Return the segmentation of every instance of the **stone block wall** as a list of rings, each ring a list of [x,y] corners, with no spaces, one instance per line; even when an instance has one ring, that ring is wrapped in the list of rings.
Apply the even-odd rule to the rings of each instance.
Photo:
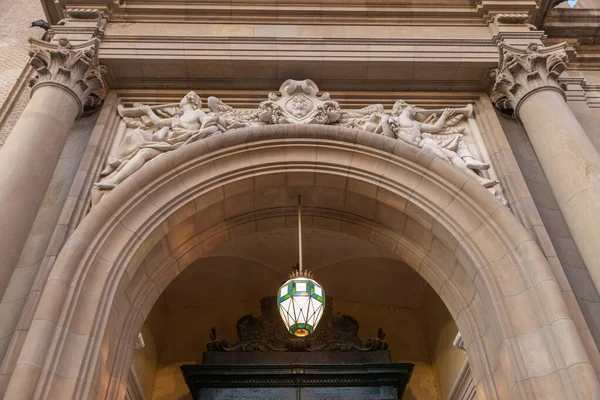
[[[0,0],[0,128],[0,146],[4,143],[26,104],[29,98],[29,91],[27,83],[29,72],[24,70],[29,59],[28,53],[29,49],[28,42],[29,37],[40,38],[44,32],[41,28],[29,28],[33,21],[46,18],[39,0]]]

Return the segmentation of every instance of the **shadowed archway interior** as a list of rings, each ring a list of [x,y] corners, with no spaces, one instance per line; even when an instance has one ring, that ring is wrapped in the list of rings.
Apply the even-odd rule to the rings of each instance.
[[[215,326],[218,338],[234,343],[237,337],[236,322],[244,314],[260,315],[260,299],[273,294],[286,277],[297,256],[297,231],[293,228],[277,228],[257,232],[228,242],[190,264],[163,292],[150,312],[142,328],[145,346],[135,351],[133,364],[136,376],[146,397],[158,400],[189,399],[190,394],[179,369],[179,365],[202,363],[210,329]],[[386,333],[393,361],[415,363],[411,381],[404,396],[405,400],[446,398],[465,360],[465,352],[452,346],[458,330],[450,314],[432,288],[410,267],[394,254],[362,239],[338,231],[310,228],[303,231],[306,267],[313,271],[333,299],[333,311],[358,318],[360,339],[376,337],[379,327]],[[420,231],[423,240],[432,240],[432,236]]]

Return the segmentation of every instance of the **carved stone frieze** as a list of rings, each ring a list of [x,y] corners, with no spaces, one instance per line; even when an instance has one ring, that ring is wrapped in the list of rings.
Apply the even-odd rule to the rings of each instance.
[[[380,328],[376,338],[368,339],[364,344],[358,337],[359,324],[353,317],[343,314],[334,314],[332,300],[327,297],[327,306],[318,328],[309,337],[297,338],[289,333],[282,322],[278,311],[275,297],[266,297],[261,300],[261,314],[258,318],[251,314],[246,315],[239,319],[237,323],[238,340],[234,344],[230,344],[225,340],[217,339],[216,328],[212,329],[209,336],[210,340],[207,344],[207,351],[242,352],[264,352],[268,351],[283,352],[364,351],[363,352],[383,350],[387,350],[388,345],[385,339],[385,334]]]
[[[123,137],[114,154],[109,157],[107,164],[101,175],[102,179],[96,183],[92,192],[92,204],[97,204],[103,196],[145,165],[145,163],[166,152],[175,150],[192,142],[243,127],[279,124],[316,124],[341,126],[387,136],[436,155],[477,180],[485,187],[489,188],[499,183],[492,179],[488,179],[482,171],[489,169],[491,164],[478,160],[463,138],[469,125],[466,120],[473,115],[472,105],[459,109],[427,110],[412,106],[402,100],[396,102],[391,113],[387,113],[381,104],[371,105],[356,111],[342,110],[336,101],[331,100],[328,93],[318,96],[319,89],[312,80],[297,81],[289,79],[282,84],[279,93],[270,93],[267,100],[262,102],[255,110],[237,110],[212,96],[207,99],[208,111],[202,110],[202,99],[194,92],[190,92],[178,103],[153,106],[134,104],[132,108],[119,105],[118,112],[129,129]]]
[[[78,100],[82,112],[86,109],[95,109],[100,105],[106,94],[107,88],[102,76],[105,71],[103,66],[99,65],[98,54],[99,39],[95,38],[81,44],[73,45],[66,39],[61,39],[56,43],[50,43],[30,38],[30,63],[38,73],[30,82],[34,92],[39,86],[50,85],[56,85],[68,91]]]
[[[548,89],[560,91],[564,96],[564,91],[558,80],[559,76],[566,68],[568,58],[566,50],[566,42],[548,47],[543,47],[533,43],[524,49],[514,47],[504,43],[499,43],[500,57],[499,68],[493,72],[495,83],[490,98],[497,108],[501,110],[513,110],[517,116],[520,104],[527,96],[539,90]]]
[[[499,182],[487,178],[475,171],[482,171],[490,168],[490,164],[478,160],[464,141],[465,126],[460,126],[461,121],[472,115],[473,110],[471,105],[461,109],[427,110],[412,106],[401,99],[395,103],[391,114],[384,113],[382,105],[373,105],[354,112],[345,112],[339,122],[344,126],[359,129],[391,137],[400,140],[429,152],[458,168],[478,181],[486,188],[492,187]]]

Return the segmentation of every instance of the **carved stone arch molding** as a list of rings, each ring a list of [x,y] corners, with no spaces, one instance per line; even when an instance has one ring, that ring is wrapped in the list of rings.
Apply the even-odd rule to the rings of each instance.
[[[137,334],[160,292],[190,263],[228,241],[263,229],[280,228],[293,223],[295,194],[302,192],[306,201],[307,225],[357,236],[389,250],[409,264],[436,290],[454,317],[463,336],[478,393],[481,399],[597,399],[600,387],[552,271],[540,249],[514,216],[477,182],[431,154],[384,136],[336,127],[304,125],[281,125],[245,128],[196,142],[157,158],[107,195],[77,228],[57,258],[47,282],[6,394],[9,399],[123,399]],[[432,232],[433,241],[420,241],[400,221],[408,216],[420,229]]]

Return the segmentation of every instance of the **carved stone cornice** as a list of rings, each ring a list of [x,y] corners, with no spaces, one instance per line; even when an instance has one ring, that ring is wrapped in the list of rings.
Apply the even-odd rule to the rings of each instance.
[[[72,37],[78,40],[87,35],[91,38],[98,38],[103,39],[110,17],[111,12],[109,8],[71,8],[64,11],[65,19],[63,19],[53,26],[53,32],[55,37],[66,38],[68,39]]]
[[[72,19],[82,19],[84,20],[106,18],[109,12],[108,7],[103,8],[70,8],[64,11],[65,16]]]
[[[513,25],[517,24],[524,24],[528,22],[530,15],[523,13],[521,14],[498,14],[495,16],[495,20],[497,23]]]
[[[55,43],[44,42],[36,39],[30,39],[30,63],[37,72],[36,77],[31,79],[32,94],[38,87],[52,85],[57,86],[72,94],[79,104],[80,112],[97,108],[102,102],[106,95],[107,87],[103,80],[102,76],[105,71],[105,67],[99,65],[98,56],[99,39],[95,38],[79,44],[73,45],[66,39],[61,39]]]
[[[520,105],[530,95],[540,90],[557,90],[565,97],[564,91],[559,83],[558,78],[565,69],[568,58],[566,50],[567,44],[563,43],[548,47],[543,47],[533,43],[524,49],[511,46],[505,43],[498,44],[500,54],[499,67],[492,74],[495,79],[495,83],[490,98],[497,108],[501,110],[513,110],[517,118]]]

